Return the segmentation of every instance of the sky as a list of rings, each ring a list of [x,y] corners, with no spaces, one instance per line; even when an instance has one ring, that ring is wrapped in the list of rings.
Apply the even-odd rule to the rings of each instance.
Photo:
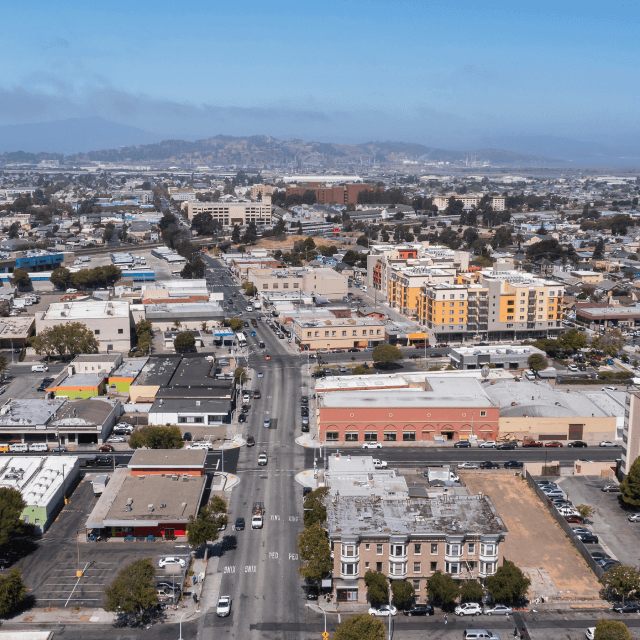
[[[640,97],[640,5],[617,2],[441,2],[398,0],[298,2],[217,2],[113,1],[103,3],[69,0],[59,3],[36,1],[3,5],[3,35],[0,41],[0,125],[30,123],[96,115],[170,138],[200,139],[217,135],[257,135],[348,143],[372,140],[399,140],[458,149],[503,136],[560,136],[609,144],[622,144],[640,136],[638,101]]]

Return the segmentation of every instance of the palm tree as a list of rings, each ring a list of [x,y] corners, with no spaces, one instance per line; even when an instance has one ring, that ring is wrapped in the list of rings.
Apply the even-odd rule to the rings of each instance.
[[[207,322],[202,322],[201,325],[201,329],[204,333],[205,332],[208,330],[208,326]]]
[[[174,319],[173,324],[176,329],[180,329],[181,325],[181,321],[177,320],[175,320]]]
[[[521,249],[521,243],[522,243],[524,239],[522,235],[523,234],[518,233],[515,238],[516,241],[518,245],[518,251],[522,250]]]

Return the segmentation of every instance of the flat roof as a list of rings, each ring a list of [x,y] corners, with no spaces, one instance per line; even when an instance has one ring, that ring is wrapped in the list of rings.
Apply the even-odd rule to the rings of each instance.
[[[176,368],[167,386],[173,387],[177,386],[186,387],[204,387],[211,385],[215,382],[215,370],[216,366],[214,360],[206,356],[199,356],[192,357],[183,357],[181,361]]]
[[[622,307],[588,308],[576,308],[576,315],[608,318],[606,317],[629,317],[640,316],[640,306],[634,306],[632,307]]]
[[[545,354],[545,352],[531,345],[526,346],[516,345],[497,345],[493,346],[459,347],[452,347],[451,351],[463,356],[476,355],[520,355]]]
[[[140,373],[147,362],[149,358],[137,358],[139,359],[125,361],[114,371],[110,374],[110,378],[121,377],[135,377]]]
[[[153,355],[149,357],[135,381],[132,385],[139,386],[167,386],[180,362],[182,359],[182,355],[176,354],[166,354],[168,355],[155,356]]]
[[[105,380],[104,376],[88,373],[79,373],[71,375],[64,375],[64,372],[49,388],[88,387],[97,387]]]
[[[217,415],[226,414],[231,410],[231,399],[228,397],[209,397],[189,398],[163,398],[155,399],[148,413],[170,413],[174,412],[200,414],[201,413],[209,413]]]
[[[377,318],[371,317],[361,317],[339,318],[332,315],[328,317],[303,319],[298,317],[292,317],[292,321],[304,328],[318,328],[334,326],[345,327],[356,327],[371,326],[384,327],[386,324]]]
[[[204,467],[207,450],[165,449],[137,449],[134,453],[129,463],[129,468],[152,468],[169,467],[173,469],[180,467],[190,468],[199,467]]]
[[[78,399],[68,400],[58,412],[54,420],[51,421],[50,426],[55,427],[74,427],[99,425],[101,427],[116,406],[120,404],[119,400],[113,400],[102,396],[85,399]]]
[[[84,300],[79,302],[51,303],[42,315],[43,320],[65,319],[72,320],[103,319],[110,317],[129,317],[129,302],[125,301],[114,301]]]
[[[82,362],[91,363],[114,363],[122,357],[122,353],[112,353],[108,354],[85,354],[77,355],[74,359],[71,364],[76,363],[84,363]]]
[[[66,401],[66,399],[60,398],[45,400],[31,398],[27,399],[15,399],[9,398],[0,409],[0,427],[34,427],[37,425],[46,425]]]
[[[15,339],[19,339],[28,337],[30,329],[34,322],[35,318],[34,316],[28,316],[22,317],[19,316],[15,317],[6,317],[0,319],[0,339],[6,340]]]

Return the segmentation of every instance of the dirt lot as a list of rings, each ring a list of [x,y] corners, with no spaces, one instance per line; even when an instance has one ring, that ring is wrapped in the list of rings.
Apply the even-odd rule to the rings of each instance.
[[[597,598],[600,587],[598,580],[534,492],[520,476],[491,474],[465,475],[465,482],[472,492],[481,492],[489,495],[509,532],[506,538],[504,557],[516,563],[532,580],[530,595],[536,597],[540,595],[568,598]]]

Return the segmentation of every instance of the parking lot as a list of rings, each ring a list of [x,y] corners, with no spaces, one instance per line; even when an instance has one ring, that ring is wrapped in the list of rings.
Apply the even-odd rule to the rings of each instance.
[[[625,565],[636,566],[640,564],[640,523],[632,523],[628,521],[628,515],[634,511],[625,511],[620,504],[619,498],[620,494],[603,492],[602,487],[612,482],[598,477],[584,476],[567,476],[556,481],[558,485],[575,505],[585,504],[594,507],[596,511],[594,516],[589,519],[593,523],[587,526],[599,537],[599,544],[587,545],[589,549],[593,546],[593,551],[601,550]]]
[[[504,557],[519,566],[532,580],[530,595],[534,598],[541,596],[594,598],[598,596],[600,585],[596,577],[535,493],[519,475],[480,474],[464,476],[465,483],[473,493],[482,493],[489,496],[508,529],[503,552]]]

